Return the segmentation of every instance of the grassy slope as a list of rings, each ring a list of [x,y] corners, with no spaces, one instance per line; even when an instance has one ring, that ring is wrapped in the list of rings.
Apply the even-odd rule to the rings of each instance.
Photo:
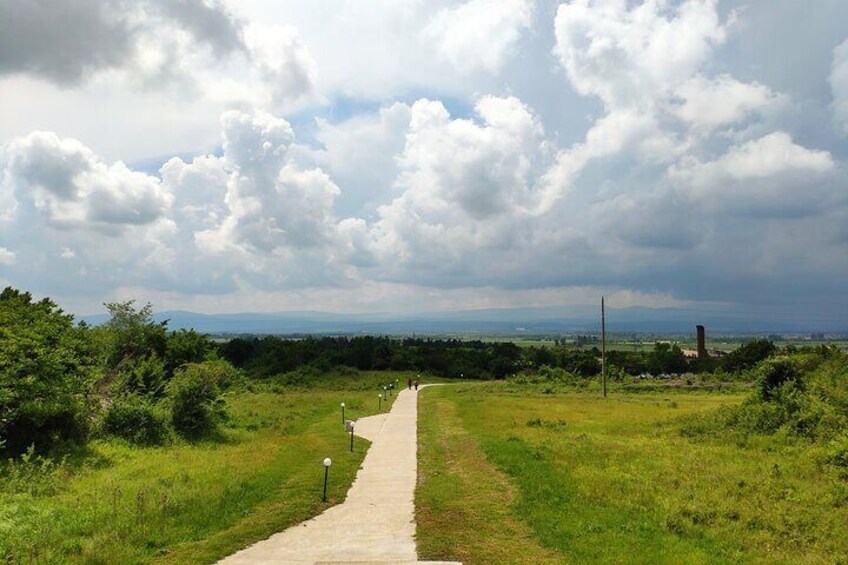
[[[518,563],[537,564],[554,562],[556,556],[533,541],[532,532],[510,509],[516,497],[516,489],[486,458],[474,437],[465,430],[457,412],[457,405],[447,398],[456,387],[442,387],[438,395],[433,388],[421,394],[427,400],[419,400],[419,453],[418,484],[416,492],[416,512],[418,552],[422,558],[437,560],[457,560],[467,563]]]
[[[376,384],[387,377],[373,374],[344,378],[330,385],[347,391],[320,389],[301,391],[238,393],[228,398],[233,418],[225,432],[226,440],[195,445],[180,444],[159,448],[136,448],[112,441],[93,442],[85,454],[45,480],[31,481],[22,488],[0,483],[0,561],[103,563],[197,563],[210,562],[319,512],[326,506],[321,501],[324,456],[333,458],[328,505],[342,501],[363,458],[368,443],[358,439],[356,453],[350,454],[348,440],[341,428],[339,401],[345,400],[350,418],[377,412]]]
[[[700,443],[679,436],[676,416],[711,409],[722,403],[739,401],[739,397],[720,395],[618,395],[605,401],[595,396],[575,394],[540,395],[531,391],[490,385],[466,385],[426,391],[422,401],[421,454],[421,482],[418,495],[419,541],[423,557],[460,557],[467,564],[492,562],[491,555],[511,556],[499,562],[518,563],[520,554],[540,555],[540,546],[554,552],[557,562],[729,563],[738,561],[802,563],[837,562],[848,553],[848,485],[834,473],[818,464],[813,448],[769,438],[743,446],[723,441]],[[479,534],[497,531],[504,512],[510,523],[520,522],[532,531],[532,538]],[[467,446],[458,457],[451,456],[450,437],[461,437]],[[455,512],[466,520],[439,520],[438,512]],[[469,508],[490,508],[491,512],[467,513]],[[461,476],[462,481],[446,481],[446,477]],[[438,491],[452,487],[449,497]]]

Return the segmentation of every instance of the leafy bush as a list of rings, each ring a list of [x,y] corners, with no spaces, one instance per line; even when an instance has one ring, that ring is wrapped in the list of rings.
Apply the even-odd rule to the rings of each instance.
[[[209,339],[207,335],[199,333],[193,330],[181,330],[169,333],[167,337],[165,360],[165,365],[170,373],[189,363],[199,363],[211,358],[215,355],[215,346]]]
[[[272,378],[272,383],[284,386],[307,386],[316,381],[315,374],[309,367],[301,367],[297,369],[277,375]]]
[[[788,434],[814,441],[826,441],[839,436],[848,426],[848,357],[841,353],[804,352],[770,358],[761,362],[753,372],[757,379],[757,390],[738,407],[727,407],[708,415],[696,417],[685,423],[682,430],[685,435],[718,435],[724,431],[734,431],[744,434],[771,434],[782,430]]]
[[[836,439],[832,441],[829,447],[827,457],[827,463],[848,469],[848,431]]]
[[[796,388],[801,388],[803,385],[800,372],[793,358],[789,357],[783,357],[764,361],[759,368],[759,374],[757,382],[760,396],[765,401],[770,401],[782,394],[786,395]]]
[[[7,287],[0,295],[0,436],[5,452],[15,455],[22,453],[31,445],[43,452],[59,442],[83,440],[87,433],[87,411],[86,396],[94,369],[93,347],[86,328],[74,325],[72,316],[64,314],[49,298],[34,303],[31,295]]]
[[[120,398],[113,402],[107,410],[104,419],[104,431],[108,434],[123,438],[130,442],[145,445],[155,445],[163,443],[167,436],[168,430],[166,418],[150,401],[135,395]]]
[[[158,398],[164,394],[164,388],[169,379],[164,363],[155,353],[139,359],[128,358],[118,372],[118,387],[120,393],[140,394]]]
[[[558,367],[542,366],[538,371],[529,373],[521,373],[511,378],[512,381],[521,384],[533,384],[554,383],[559,384],[574,385],[578,383],[580,378],[574,374],[564,369]]]
[[[178,372],[167,387],[168,399],[171,405],[171,422],[176,432],[189,439],[197,439],[212,434],[226,417],[225,403],[220,394],[219,383],[228,376],[219,362],[208,362],[196,364],[190,364]]]

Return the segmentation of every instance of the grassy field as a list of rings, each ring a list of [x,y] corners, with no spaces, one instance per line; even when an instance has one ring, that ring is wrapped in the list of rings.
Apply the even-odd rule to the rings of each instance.
[[[848,563],[848,481],[822,462],[816,448],[779,437],[755,437],[740,443],[732,439],[692,440],[680,434],[681,423],[690,415],[742,400],[740,394],[676,393],[615,394],[606,401],[596,395],[561,391],[546,395],[540,389],[503,383],[458,385],[425,390],[420,401],[419,485],[416,497],[419,551],[422,559],[456,559],[467,563],[737,563]]]
[[[331,377],[317,389],[264,386],[227,395],[232,417],[220,440],[196,444],[180,443],[160,448],[139,448],[108,440],[91,442],[85,451],[72,454],[63,464],[45,468],[32,464],[0,467],[0,563],[209,563],[342,501],[368,448],[365,440],[358,439],[354,454],[349,452],[348,436],[342,431],[339,402],[345,401],[349,418],[378,412],[377,389],[389,376],[377,373]],[[327,505],[321,502],[324,456],[333,458]]]
[[[670,342],[676,344],[683,349],[695,349],[697,345],[694,335],[673,334],[665,335],[647,335],[639,337],[624,337],[620,335],[607,335],[607,351],[642,352],[653,352],[656,342]],[[555,346],[555,338],[551,336],[505,336],[493,337],[482,336],[478,337],[466,337],[466,339],[476,339],[486,342],[499,342],[508,341],[525,348],[534,347],[546,347],[551,348]],[[760,336],[719,336],[708,335],[707,348],[728,352],[735,350],[748,341]],[[792,346],[799,347],[813,347],[821,345],[834,346],[844,351],[848,351],[848,340],[841,340],[812,341],[804,339],[785,339],[774,343],[780,347]],[[595,347],[601,348],[599,335],[597,342],[578,346],[574,343],[573,337],[564,337],[567,341],[569,347],[578,349],[589,350]]]

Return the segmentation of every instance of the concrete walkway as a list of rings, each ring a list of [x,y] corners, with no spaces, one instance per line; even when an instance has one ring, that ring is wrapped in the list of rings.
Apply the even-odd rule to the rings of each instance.
[[[221,561],[225,565],[283,564],[300,565],[355,563],[418,563],[415,542],[414,499],[417,471],[417,390],[401,390],[389,413],[360,419],[355,427],[355,433],[373,441],[344,503],[333,507],[316,517],[255,544]]]

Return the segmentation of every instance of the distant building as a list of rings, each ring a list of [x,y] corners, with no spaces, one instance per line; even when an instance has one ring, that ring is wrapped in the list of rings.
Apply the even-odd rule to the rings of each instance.
[[[706,342],[705,327],[702,325],[696,325],[697,339],[697,356],[699,359],[707,357]]]
[[[696,349],[682,349],[683,355],[689,358],[696,358],[700,359],[709,358],[718,358],[726,356],[726,352],[719,350],[710,350],[706,348],[706,338],[705,327],[702,325],[697,325],[696,330],[697,340]]]

